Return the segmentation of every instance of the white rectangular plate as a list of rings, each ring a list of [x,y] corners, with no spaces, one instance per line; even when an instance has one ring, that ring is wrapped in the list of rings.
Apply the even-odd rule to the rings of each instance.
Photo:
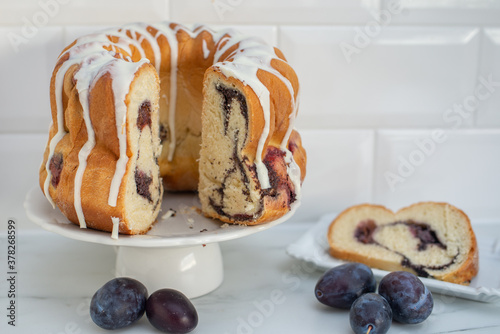
[[[500,224],[484,223],[473,224],[479,248],[479,274],[474,278],[469,286],[464,286],[428,278],[421,278],[422,282],[433,292],[483,302],[496,302],[500,300]],[[327,231],[330,224],[337,214],[329,214],[322,217],[318,223],[299,239],[287,247],[287,253],[291,256],[314,264],[321,269],[329,269],[344,263],[344,261],[334,258],[328,253],[329,247],[327,239]],[[375,277],[379,280],[389,272],[372,268]]]

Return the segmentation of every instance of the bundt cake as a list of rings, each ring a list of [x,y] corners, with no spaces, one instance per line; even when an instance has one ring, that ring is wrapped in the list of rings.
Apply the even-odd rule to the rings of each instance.
[[[306,154],[299,135],[293,127],[298,108],[299,84],[295,73],[280,51],[255,38],[247,38],[232,30],[215,31],[200,25],[190,28],[174,23],[145,24],[136,23],[79,38],[63,50],[54,69],[50,86],[52,118],[48,141],[39,175],[40,185],[47,199],[73,222],[81,226],[107,231],[118,230],[125,234],[146,233],[160,211],[164,188],[171,191],[198,191],[204,215],[226,222],[251,225],[268,222],[286,214],[300,197],[301,184],[305,176]]]
[[[328,237],[331,255],[337,258],[352,261],[360,262],[373,267],[390,271],[404,270],[412,272],[423,277],[428,277],[459,284],[469,284],[472,278],[476,276],[478,271],[478,253],[476,239],[469,220],[466,214],[457,208],[447,203],[421,202],[402,209],[395,213],[383,206],[364,204],[351,207],[342,212],[331,224],[328,231]]]

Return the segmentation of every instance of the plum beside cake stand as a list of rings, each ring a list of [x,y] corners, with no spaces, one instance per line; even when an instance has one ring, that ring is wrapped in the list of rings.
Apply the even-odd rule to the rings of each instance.
[[[72,239],[94,243],[115,246],[117,254],[115,272],[116,276],[126,276],[135,278],[144,283],[150,293],[162,288],[175,288],[190,298],[201,296],[214,290],[223,282],[223,262],[219,242],[240,238],[265,230],[285,221],[291,217],[300,203],[298,201],[293,204],[290,212],[279,219],[266,224],[254,226],[230,225],[204,217],[199,212],[200,204],[196,194],[182,193],[166,194],[162,203],[162,209],[157,222],[147,234],[131,236],[119,235],[118,239],[112,239],[110,233],[87,229],[81,229],[70,221],[57,209],[53,209],[38,187],[34,187],[27,194],[24,205],[28,218],[46,230],[53,232]],[[175,211],[175,216],[169,217],[169,210]]]

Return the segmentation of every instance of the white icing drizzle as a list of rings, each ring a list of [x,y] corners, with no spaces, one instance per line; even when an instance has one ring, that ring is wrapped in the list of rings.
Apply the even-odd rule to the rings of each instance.
[[[64,62],[56,73],[55,82],[55,93],[57,116],[57,122],[58,130],[55,136],[50,140],[49,149],[49,153],[46,165],[47,176],[44,183],[44,194],[55,209],[55,204],[52,199],[49,192],[49,187],[52,176],[50,169],[50,163],[54,154],[55,148],[60,141],[67,133],[64,128],[64,112],[62,104],[62,92],[66,73],[70,67],[81,62],[83,57],[72,58],[70,52],[70,58]],[[102,45],[97,43],[89,43],[85,45],[87,50],[84,50],[81,46],[75,45],[73,52],[76,54],[85,52],[84,56],[94,53],[102,53]]]
[[[210,54],[210,50],[208,48],[206,40],[203,40],[202,43],[202,47],[203,51],[204,59],[207,59],[208,58]]]
[[[46,166],[47,176],[44,185],[45,194],[51,204],[55,207],[48,190],[51,178],[50,167],[50,162],[54,154],[55,148],[60,141],[66,134],[64,127],[64,111],[62,105],[62,92],[66,73],[70,67],[76,64],[80,64],[80,68],[75,72],[76,87],[79,93],[79,100],[82,107],[82,113],[88,136],[87,142],[83,146],[78,153],[79,163],[75,176],[74,187],[74,206],[81,228],[85,228],[86,224],[81,204],[81,186],[89,155],[95,145],[95,134],[90,120],[88,94],[93,84],[104,74],[110,72],[113,79],[113,88],[117,118],[122,120],[117,122],[117,128],[120,146],[120,157],[118,161],[110,192],[109,202],[111,206],[116,206],[118,191],[128,158],[126,154],[126,139],[123,126],[126,120],[126,111],[125,98],[136,71],[143,64],[149,61],[145,58],[135,63],[117,58],[116,52],[103,50],[104,46],[111,45],[106,33],[102,33],[80,38],[68,52],[63,55],[69,54],[69,58],[63,63],[56,73],[55,84],[55,91],[58,132],[50,141],[48,158]],[[129,42],[129,37],[125,34],[117,32],[112,35],[120,38],[115,46],[121,48],[131,54],[130,44],[134,45],[142,50],[136,41]]]
[[[287,145],[291,134],[293,130],[293,125],[297,116],[299,103],[300,99],[300,96],[297,92],[297,96],[296,101],[294,106],[294,110],[289,116],[289,126],[280,146],[281,151],[282,150],[288,150]]]
[[[81,206],[81,185],[88,158],[95,144],[95,136],[91,122],[88,107],[88,94],[95,82],[106,73],[111,73],[115,103],[116,123],[120,153],[111,185],[108,200],[110,206],[116,206],[120,187],[125,172],[128,159],[126,152],[126,114],[127,108],[125,101],[131,83],[137,70],[144,64],[149,62],[141,45],[144,40],[148,42],[153,53],[155,67],[160,77],[162,55],[158,42],[159,36],[164,36],[170,45],[169,116],[170,138],[168,160],[173,160],[176,145],[175,128],[175,116],[177,97],[178,46],[177,33],[181,30],[193,38],[205,31],[210,33],[216,46],[213,63],[226,77],[235,77],[251,88],[259,98],[265,121],[264,128],[258,143],[255,161],[258,178],[262,189],[270,188],[270,183],[267,168],[262,160],[265,144],[268,138],[270,129],[270,94],[268,88],[257,78],[257,71],[262,70],[271,73],[281,80],[289,90],[294,111],[290,114],[289,125],[280,147],[286,153],[285,158],[289,175],[295,186],[296,195],[300,197],[300,170],[287,146],[292,130],[298,107],[298,102],[291,82],[270,65],[273,59],[281,61],[272,48],[256,38],[246,38],[231,29],[215,32],[204,26],[193,26],[191,30],[179,24],[172,28],[169,22],[151,25],[141,23],[128,25],[122,28],[106,30],[102,32],[80,38],[61,58],[69,53],[69,58],[61,65],[55,76],[55,95],[57,114],[57,132],[49,142],[49,154],[45,166],[47,174],[44,184],[44,193],[54,208],[54,202],[49,193],[49,187],[51,178],[50,165],[56,146],[66,134],[64,127],[64,112],[62,104],[62,93],[65,74],[74,64],[82,64],[75,76],[80,101],[83,111],[83,116],[88,135],[87,141],[79,152],[79,164],[75,178],[75,191],[74,204],[81,227],[85,227],[85,221]],[[206,40],[202,40],[202,49],[205,60],[211,55]],[[142,59],[134,63],[130,57],[132,53],[132,46],[136,48]],[[238,48],[227,57],[233,60],[225,62],[222,57],[228,50],[238,44]],[[148,31],[149,26],[158,31],[154,36]],[[128,54],[122,55],[115,53],[120,49]],[[112,51],[105,51],[103,47],[112,48]],[[110,36],[117,40],[111,43]],[[167,99],[166,94],[161,97]]]
[[[157,37],[160,32],[157,33],[156,36],[152,36],[150,32],[146,29],[149,25],[142,23],[138,23],[134,24],[130,24],[122,28],[142,35],[138,41],[140,44],[145,39],[149,44],[153,52],[154,58],[155,67],[158,74],[160,73],[161,65],[161,51],[157,39]]]
[[[55,148],[59,142],[66,134],[64,127],[64,116],[62,110],[62,92],[64,76],[71,65],[74,65],[70,62],[66,62],[61,66],[59,70],[56,74],[55,83],[55,93],[57,113],[57,126],[58,130],[55,136],[50,140],[49,147],[49,153],[45,167],[47,174],[44,184],[44,191],[45,195],[51,204],[53,208],[55,208],[55,204],[49,193],[49,187],[52,176],[50,168],[50,163],[54,154]]]
[[[115,240],[118,240],[119,232],[119,225],[120,221],[119,218],[115,217],[111,217],[112,223],[113,225],[112,229],[111,238]]]
[[[263,151],[269,134],[270,126],[270,112],[271,106],[269,89],[257,78],[257,70],[263,70],[271,73],[279,78],[287,87],[290,93],[292,105],[295,111],[294,91],[290,81],[285,78],[276,70],[271,65],[272,59],[280,59],[269,55],[275,55],[273,48],[264,44],[258,39],[248,38],[240,41],[239,48],[244,52],[234,51],[230,56],[234,56],[234,60],[230,62],[223,62],[214,65],[227,77],[233,77],[239,79],[245,84],[251,87],[259,99],[263,111],[265,122],[263,131],[258,143],[255,161],[256,169],[259,181],[262,189],[266,189],[270,187],[269,177],[267,168],[262,160]],[[233,44],[227,42],[216,54],[217,57],[222,56]],[[291,128],[294,124],[290,119],[289,126],[287,131],[288,137],[291,132]],[[287,143],[289,138],[286,138]]]
[[[125,103],[125,99],[129,90],[130,84],[134,78],[136,71],[144,64],[149,62],[145,57],[138,62],[115,62],[110,66],[109,71],[114,80],[112,84],[115,101],[115,109],[116,125],[119,142],[120,155],[116,165],[116,169],[111,184],[108,200],[108,205],[114,207],[116,206],[119,193],[119,189],[124,175],[126,171],[126,166],[128,161],[128,157],[126,153],[127,146],[126,127],[126,121],[127,107]]]
[[[64,79],[67,72],[73,65],[80,64],[82,60],[92,55],[100,54],[104,56],[115,57],[115,52],[103,52],[103,47],[111,44],[105,32],[100,33],[83,37],[77,40],[70,50],[59,57],[59,61],[65,56],[69,54],[69,58],[63,63],[56,73],[54,86],[55,94],[58,130],[55,136],[50,140],[49,147],[49,152],[46,165],[47,176],[44,183],[44,194],[55,209],[55,204],[49,193],[49,187],[52,176],[50,169],[50,163],[54,154],[55,148],[60,141],[67,133],[64,128],[64,112],[62,104],[62,92],[64,83]],[[130,38],[124,34],[117,31],[114,35],[121,39],[115,44],[130,54],[131,54],[130,43],[140,47],[135,41],[129,42],[123,40]]]
[[[295,196],[296,201],[300,201],[301,197],[301,172],[300,168],[295,161],[291,152],[287,149],[285,149],[285,161],[287,165],[287,175],[288,173],[290,179],[294,186]]]
[[[300,202],[301,196],[301,172],[300,168],[295,161],[291,152],[288,148],[288,142],[291,134],[294,129],[293,125],[297,116],[299,103],[300,99],[300,95],[297,91],[297,96],[294,107],[294,111],[290,114],[289,125],[288,129],[282,142],[280,147],[285,153],[285,162],[287,165],[287,174],[289,175],[290,179],[294,186],[295,196],[296,200]]]
[[[260,81],[256,76],[256,73],[251,73],[258,70],[251,64],[244,64],[243,62],[238,64],[228,63],[221,63],[226,66],[219,67],[220,71],[227,77],[234,77],[239,79],[251,87],[261,102],[263,109],[265,121],[263,131],[258,143],[255,161],[256,169],[261,188],[264,189],[270,188],[270,182],[267,168],[262,160],[262,155],[265,143],[268,137],[270,129],[270,94],[268,89]],[[255,75],[255,79],[251,76],[244,79],[245,75],[250,73]]]
[[[76,81],[76,86],[79,96],[79,100],[82,107],[82,113],[86,128],[88,137],[87,141],[80,150],[78,155],[79,163],[75,176],[74,185],[74,207],[80,224],[80,228],[86,228],[86,224],[82,207],[81,198],[81,190],[83,177],[87,164],[87,159],[95,145],[95,133],[90,119],[89,100],[89,92],[90,86],[100,69],[115,59],[108,53],[101,53],[87,57],[82,62],[79,70],[75,73],[74,77]]]

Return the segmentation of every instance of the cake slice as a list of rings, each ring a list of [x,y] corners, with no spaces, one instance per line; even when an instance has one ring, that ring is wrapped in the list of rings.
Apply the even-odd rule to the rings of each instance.
[[[267,113],[267,134],[265,117],[266,113],[261,106],[258,96],[250,86],[242,83],[214,69],[209,69],[205,75],[204,90],[204,101],[202,117],[202,139],[200,153],[200,177],[198,190],[204,216],[218,219],[224,222],[248,225],[257,225],[277,219],[291,210],[291,206],[300,198],[301,183],[305,175],[305,167],[306,155],[301,143],[301,139],[298,133],[290,127],[289,111],[286,107],[293,96],[285,94],[274,94],[266,104],[273,106]],[[267,176],[267,185],[265,187],[261,173]],[[268,79],[272,84],[277,85],[277,80]],[[258,149],[262,146],[262,155]]]
[[[360,262],[373,267],[389,271],[404,270],[412,272],[422,277],[429,277],[444,281],[467,285],[478,272],[478,255],[476,239],[467,215],[459,209],[447,203],[421,202],[402,209],[395,213],[385,207],[377,205],[363,204],[351,207],[342,212],[331,224],[328,231],[328,239],[330,247],[330,255],[343,260]]]
[[[159,79],[154,67],[147,63],[135,64],[112,58],[100,71],[86,76],[78,76],[78,71],[85,71],[84,66],[75,66],[65,75],[61,74],[63,88],[61,92],[66,102],[64,109],[56,110],[56,102],[52,103],[53,113],[60,116],[67,128],[60,131],[63,136],[57,137],[59,129],[53,126],[40,170],[40,186],[51,203],[57,206],[68,219],[83,228],[90,228],[125,234],[139,234],[146,233],[155,221],[160,210],[163,190],[158,163],[161,148],[159,136]],[[87,95],[83,89],[79,95],[75,93],[79,86],[90,87]],[[78,81],[73,79],[73,71],[77,72]],[[113,72],[119,72],[121,76],[113,76]],[[54,75],[52,81],[59,77]],[[55,92],[51,96],[55,100]]]

